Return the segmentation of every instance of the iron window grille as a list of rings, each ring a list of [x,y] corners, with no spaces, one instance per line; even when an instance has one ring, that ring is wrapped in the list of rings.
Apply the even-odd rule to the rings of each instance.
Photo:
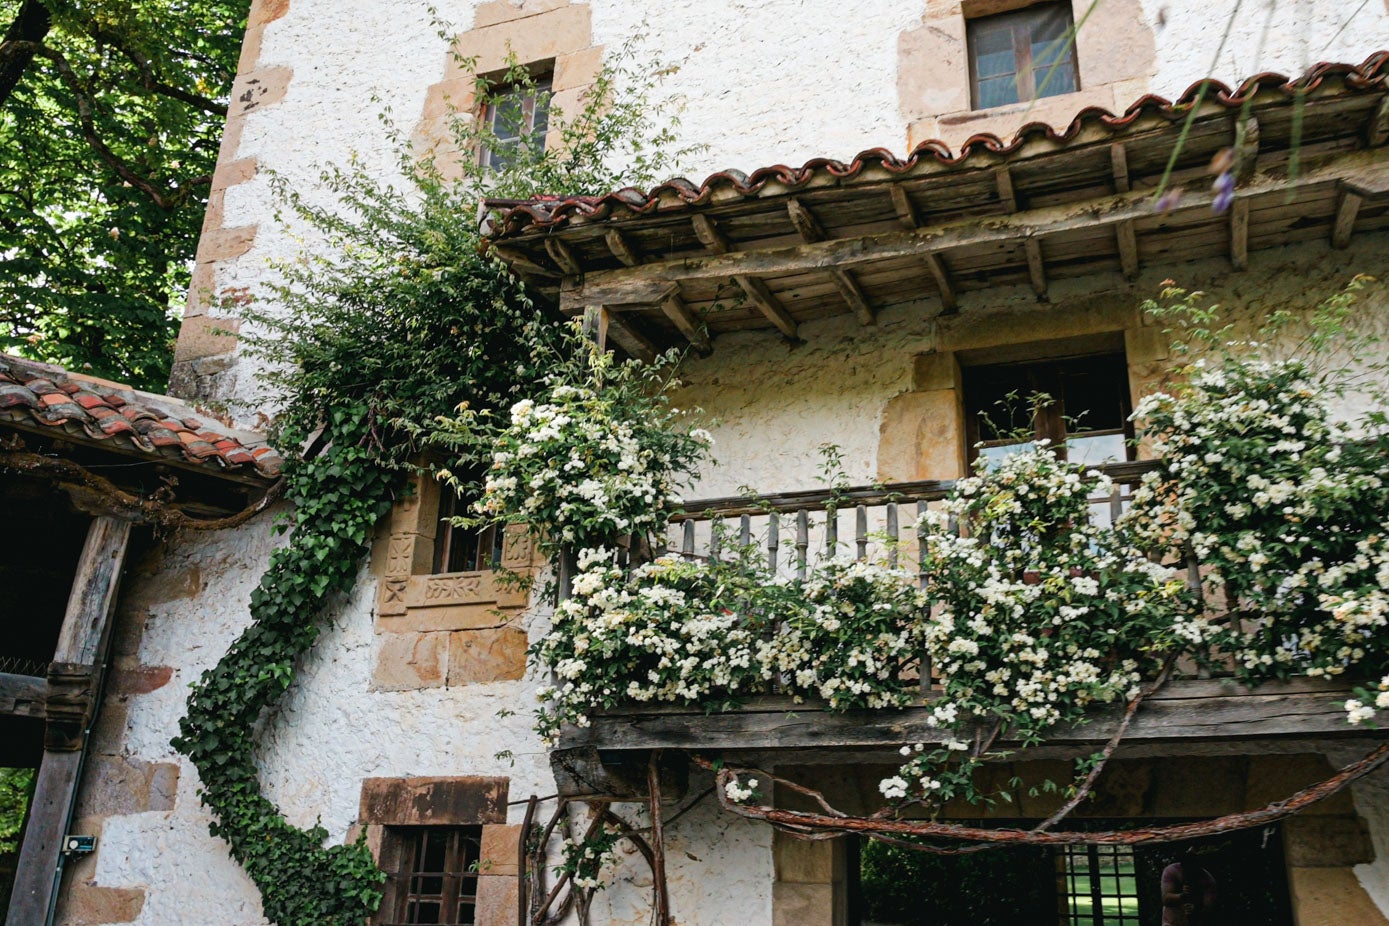
[[[481,835],[481,826],[457,827],[395,827],[388,829],[387,836],[399,842],[399,867],[387,875],[387,890],[379,926],[472,926],[475,922]]]

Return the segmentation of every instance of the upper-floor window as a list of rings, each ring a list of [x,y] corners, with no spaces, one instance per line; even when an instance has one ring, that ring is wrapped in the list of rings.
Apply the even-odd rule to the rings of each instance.
[[[481,835],[482,826],[453,827],[387,827],[384,838],[390,842],[390,854],[399,861],[388,874],[385,895],[377,920],[380,926],[415,926],[419,924],[440,924],[444,926],[471,926],[475,921]]]
[[[551,97],[552,80],[550,73],[537,73],[527,78],[493,87],[489,92],[480,114],[489,131],[489,142],[481,151],[481,163],[487,168],[499,170],[508,166],[518,149],[527,148],[535,152],[544,151]]]
[[[460,499],[451,486],[440,485],[439,521],[435,538],[433,574],[479,571],[498,568],[502,555],[502,531],[494,524],[480,529],[455,526],[453,519],[468,512],[468,500]]]
[[[1079,86],[1073,29],[1073,17],[1070,0],[1036,4],[1011,12],[973,19],[967,22],[968,52],[973,108],[983,109],[1077,91]]]
[[[1128,419],[1131,409],[1127,367],[1122,353],[1062,360],[965,367],[962,372],[969,442],[975,453],[993,463],[1044,438],[1068,460],[1087,465],[1132,459],[1132,427]]]

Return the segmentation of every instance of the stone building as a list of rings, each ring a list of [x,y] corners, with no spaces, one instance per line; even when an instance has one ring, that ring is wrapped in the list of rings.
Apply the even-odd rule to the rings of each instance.
[[[708,2],[648,6],[608,0],[457,0],[439,6],[455,49],[484,75],[504,70],[511,56],[547,82],[556,105],[577,103],[609,54],[632,39],[674,70],[665,86],[684,103],[679,141],[705,145],[691,175],[647,192],[507,207],[492,228],[493,248],[533,290],[568,314],[589,316],[607,344],[638,357],[674,344],[693,348],[679,399],[717,419],[715,459],[690,495],[736,518],[740,486],[771,495],[820,487],[818,446],[837,445],[850,484],[919,484],[961,477],[974,452],[973,414],[1008,383],[1044,381],[1097,421],[1090,438],[1123,438],[1125,412],[1172,369],[1166,335],[1137,308],[1167,277],[1214,295],[1246,329],[1274,307],[1306,311],[1358,273],[1389,274],[1389,42],[1389,8],[1379,4],[985,0]],[[388,519],[354,594],[317,645],[260,741],[264,788],[294,824],[322,823],[337,842],[364,833],[388,868],[425,829],[476,844],[474,922],[518,923],[518,839],[530,797],[621,788],[654,750],[684,746],[743,754],[817,782],[844,807],[867,810],[904,728],[769,707],[720,726],[674,713],[618,714],[566,735],[554,756],[532,731],[527,708],[542,680],[525,662],[525,645],[544,630],[549,604],[506,591],[485,566],[542,569],[525,535],[508,534],[466,564],[449,555],[437,487],[426,483]],[[397,162],[375,115],[384,106],[409,123],[417,150],[448,145],[448,113],[472,111],[474,73],[463,73],[425,4],[254,0],[176,358],[172,395],[228,403],[250,422],[257,411],[257,365],[241,353],[221,295],[262,285],[303,241],[275,218],[269,170],[313,199],[320,169],[354,155],[385,178]],[[177,534],[131,559],[116,610],[110,674],[70,832],[98,836],[96,852],[70,859],[63,871],[56,922],[248,926],[263,922],[256,888],[209,831],[194,770],[169,746],[189,687],[247,624],[246,602],[276,541],[263,518],[223,532]],[[1097,821],[1188,821],[1262,806],[1326,776],[1364,751],[1366,735],[1344,725],[1344,688],[1306,683],[1248,695],[1199,678],[1172,695],[1167,723],[1138,724],[1089,817]],[[697,770],[673,793],[665,844],[671,907],[679,924],[849,924],[863,921],[859,848],[851,839],[805,843],[720,811]],[[1382,771],[1266,834],[1246,875],[1268,886],[1260,923],[1389,924],[1389,777]],[[640,858],[629,854],[594,902],[593,923],[648,923],[652,880]],[[1082,862],[1048,855],[1055,892],[1038,923],[1156,922],[1146,900],[1139,919],[1081,917],[1067,902]],[[1207,167],[1217,152],[1235,149],[1237,185],[1229,210],[1213,211]],[[1389,331],[1389,292],[1375,287],[1362,305],[1365,326]],[[1151,203],[1175,148],[1173,182],[1188,191],[1170,212]],[[1006,819],[1040,819],[1052,805],[1029,798]],[[887,496],[867,494],[868,518],[887,518]],[[377,921],[405,922],[398,891]],[[1021,763],[1006,773],[1027,780],[1047,769]],[[1225,82],[1203,95],[1187,89],[1205,77]]]

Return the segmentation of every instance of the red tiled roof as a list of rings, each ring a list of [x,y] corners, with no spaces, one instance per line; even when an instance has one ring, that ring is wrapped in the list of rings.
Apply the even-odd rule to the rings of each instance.
[[[969,137],[955,154],[943,140],[924,140],[903,160],[882,147],[863,151],[848,162],[815,157],[798,168],[775,164],[747,174],[737,170],[715,172],[698,185],[679,177],[646,191],[629,187],[600,196],[538,197],[530,201],[488,200],[489,205],[502,211],[488,235],[495,239],[512,238],[531,228],[556,228],[573,218],[602,220],[615,213],[640,214],[686,208],[739,197],[754,197],[770,184],[779,194],[800,188],[825,175],[844,181],[873,168],[903,175],[924,162],[955,168],[980,155],[1009,156],[1036,140],[1064,146],[1092,126],[1115,134],[1152,115],[1175,123],[1183,120],[1205,87],[1204,101],[1236,110],[1258,94],[1273,92],[1289,98],[1342,90],[1353,92],[1383,92],[1389,82],[1389,49],[1371,54],[1362,64],[1324,63],[1315,65],[1298,78],[1267,72],[1248,78],[1234,88],[1212,78],[1196,82],[1174,102],[1152,94],[1140,98],[1119,116],[1096,106],[1082,109],[1063,130],[1040,122],[1026,123],[1008,142],[988,132]]]
[[[127,386],[69,372],[57,367],[0,353],[0,424],[9,423],[28,430],[61,431],[67,438],[165,458],[173,462],[254,477],[273,477],[279,474],[281,458],[257,436],[193,417],[193,410],[178,399],[136,391]]]

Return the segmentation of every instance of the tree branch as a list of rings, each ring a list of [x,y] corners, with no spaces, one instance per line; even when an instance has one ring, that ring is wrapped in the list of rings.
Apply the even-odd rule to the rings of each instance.
[[[24,0],[0,43],[0,108],[4,107],[9,97],[23,77],[51,27],[51,13],[40,0]]]

